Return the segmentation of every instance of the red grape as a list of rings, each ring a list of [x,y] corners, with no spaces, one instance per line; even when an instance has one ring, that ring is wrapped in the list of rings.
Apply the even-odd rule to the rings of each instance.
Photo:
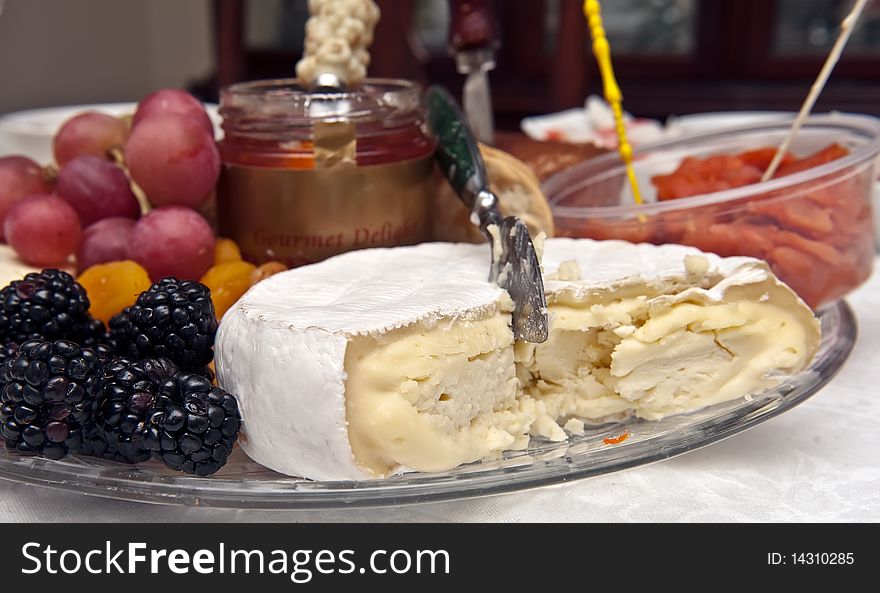
[[[59,129],[54,137],[53,146],[55,160],[59,166],[63,165],[73,158],[80,155],[92,155],[104,158],[109,158],[109,151],[114,148],[122,148],[128,134],[128,125],[120,119],[106,114],[95,112],[84,112],[73,117],[65,122]]]
[[[84,155],[72,159],[60,169],[57,180],[57,193],[75,208],[84,227],[104,218],[118,216],[137,218],[140,213],[140,206],[131,188],[129,180],[123,171],[114,164],[99,157]]]
[[[77,213],[67,202],[57,196],[41,194],[31,197],[18,203],[9,211],[4,222],[4,231],[8,242],[25,263],[40,267],[65,265],[67,258],[78,248],[82,231]]]
[[[123,217],[112,217],[100,220],[88,226],[83,232],[82,239],[77,254],[77,268],[80,272],[96,264],[128,259],[129,248],[135,224],[135,220]]]
[[[25,156],[17,156],[0,157],[0,241],[3,237],[2,224],[9,210],[19,201],[30,195],[50,193],[52,189],[51,184],[45,180],[40,165]]]
[[[199,280],[213,263],[215,238],[207,221],[195,211],[185,207],[171,206],[153,210],[136,222],[130,245],[129,257],[145,268],[154,282],[168,276],[174,276],[180,279]]]
[[[219,155],[214,139],[189,119],[181,115],[167,114],[146,119],[134,128],[125,148],[125,159],[132,178],[141,187],[152,204],[156,206],[182,205],[194,208],[200,206],[208,197],[215,187],[219,175],[220,163]]]
[[[156,115],[174,114],[187,117],[200,126],[213,138],[214,134],[214,127],[201,102],[187,92],[177,89],[161,89],[149,95],[140,101],[132,121],[134,127],[149,117]]]

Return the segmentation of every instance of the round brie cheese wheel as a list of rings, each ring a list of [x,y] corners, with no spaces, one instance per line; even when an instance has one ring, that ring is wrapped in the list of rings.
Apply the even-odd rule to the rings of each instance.
[[[632,415],[654,419],[761,392],[807,366],[818,345],[819,325],[811,310],[760,261],[743,257],[723,258],[678,245],[655,246],[583,239],[549,239],[544,243],[542,264],[551,325],[549,339],[543,344],[515,343],[510,328],[511,300],[505,291],[487,281],[491,258],[488,244],[431,243],[410,247],[356,251],[272,276],[251,288],[223,317],[215,343],[218,383],[239,398],[243,422],[241,447],[254,461],[284,474],[320,480],[363,480],[408,471],[441,471],[527,447],[531,437],[559,440],[585,423]]]

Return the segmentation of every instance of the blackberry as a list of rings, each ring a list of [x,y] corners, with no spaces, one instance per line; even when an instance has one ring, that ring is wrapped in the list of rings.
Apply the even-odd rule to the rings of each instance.
[[[0,365],[8,359],[14,357],[18,352],[18,344],[12,342],[8,342],[0,346]]]
[[[202,376],[209,380],[212,383],[214,383],[216,375],[211,365],[209,365],[193,371],[191,372]]]
[[[109,360],[118,355],[116,344],[110,337],[102,321],[97,319],[92,319],[82,332],[79,340],[80,346],[91,348],[103,360]]]
[[[153,457],[161,460],[170,468],[201,476],[213,474],[225,464],[237,438],[240,425],[240,419],[237,401],[233,396],[222,389],[214,386],[202,375],[184,372],[165,382],[161,387],[155,410],[139,436],[141,444],[152,451]]]
[[[61,459],[71,450],[79,451],[83,444],[83,436],[93,429],[92,410],[100,378],[100,364],[98,356],[93,351],[66,340],[53,341],[31,340],[22,344],[14,357],[9,358],[0,365],[0,382],[2,386],[0,414],[0,433],[5,440],[8,448],[22,454],[39,454],[51,459]]]
[[[121,332],[111,321],[111,329],[121,335],[121,339],[128,342],[126,350],[128,357],[136,360],[154,357],[169,358],[183,370],[189,371],[204,367],[212,360],[214,339],[218,325],[209,289],[200,283],[192,281],[182,281],[170,277],[157,282],[139,296],[135,304],[129,308],[127,321],[123,318],[117,321],[116,326],[121,327]]]
[[[106,328],[101,320],[93,319],[84,336],[80,341],[81,345],[90,348],[96,352],[102,360],[108,361],[118,357],[122,357],[126,356],[128,352],[127,341],[121,338],[119,329],[112,326],[116,318],[124,314],[128,309],[119,314],[110,320],[110,324]]]
[[[88,312],[90,303],[85,290],[70,274],[54,269],[46,269],[39,273],[29,273],[21,280],[14,281],[0,291],[0,342],[14,342],[20,344],[31,339],[40,339],[52,341],[61,339],[79,342],[93,330],[93,320]]]
[[[131,326],[129,317],[130,307],[126,307],[123,311],[113,316],[108,323],[108,330],[105,341],[114,348],[119,353],[123,355],[127,354],[129,349],[129,343],[127,335],[128,329]]]
[[[140,446],[138,439],[133,437],[145,428],[145,423],[155,410],[155,405],[160,386],[178,372],[177,366],[169,359],[146,359],[134,362],[120,357],[104,363],[102,381],[95,408],[95,419],[97,431],[88,439],[92,454],[130,463],[136,463],[148,460],[152,452]]]

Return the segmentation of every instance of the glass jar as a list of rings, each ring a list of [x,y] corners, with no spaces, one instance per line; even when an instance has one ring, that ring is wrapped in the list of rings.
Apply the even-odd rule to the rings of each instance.
[[[430,209],[434,193],[433,158],[435,143],[423,116],[420,86],[404,80],[369,79],[358,89],[347,92],[305,92],[293,78],[235,84],[220,92],[224,137],[219,146],[223,166],[217,190],[217,218],[220,234],[237,242],[244,258],[252,262],[280,261],[291,267],[315,262],[345,251],[371,247],[409,245],[430,239]]]

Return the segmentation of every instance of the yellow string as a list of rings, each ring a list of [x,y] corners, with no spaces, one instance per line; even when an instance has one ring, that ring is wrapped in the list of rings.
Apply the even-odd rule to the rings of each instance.
[[[621,158],[624,163],[636,204],[643,204],[632,162],[632,148],[627,139],[622,107],[622,93],[616,81],[611,61],[610,46],[606,36],[602,21],[600,4],[598,0],[585,0],[583,5],[584,13],[587,19],[593,43],[593,52],[598,63],[602,79],[605,99],[610,105],[613,111],[618,139],[618,150]]]

